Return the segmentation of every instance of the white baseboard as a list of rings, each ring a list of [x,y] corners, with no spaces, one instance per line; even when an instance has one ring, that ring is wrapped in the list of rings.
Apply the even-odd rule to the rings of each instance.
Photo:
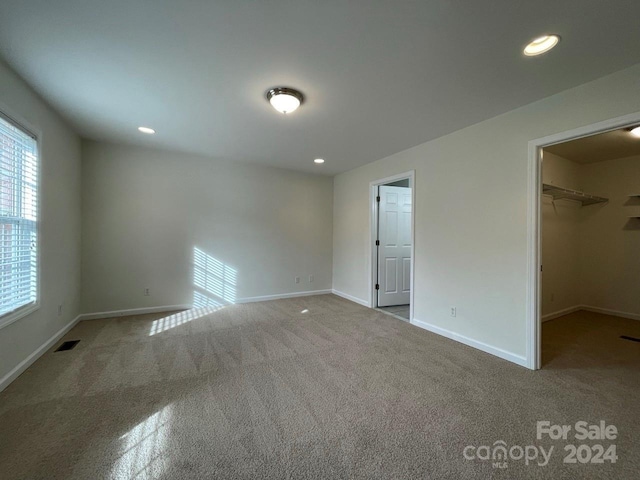
[[[549,321],[562,316],[570,314],[583,309],[583,306],[579,305],[574,306],[559,310],[558,311],[543,315],[541,318],[542,322]]]
[[[80,315],[80,320],[89,320],[102,319],[151,313],[169,312],[194,308],[192,304],[183,304],[181,305],[173,305],[153,307],[128,309],[93,313],[88,313]],[[238,304],[249,303],[272,300],[316,295],[327,294],[331,293],[331,290],[314,290],[316,291],[292,292],[288,293],[263,296],[239,298],[233,303]]]
[[[470,338],[465,336],[436,326],[416,319],[414,318],[410,323],[414,325],[434,333],[456,341],[511,362],[524,367],[527,367],[527,362],[525,357],[513,353],[490,345]]]
[[[369,302],[361,299],[357,297],[341,292],[337,290],[333,289],[331,292],[332,293],[343,298],[351,301],[358,304],[362,305],[366,307],[370,307]]]
[[[599,313],[635,320],[640,320],[640,314],[637,314],[609,309],[585,305],[581,305],[580,309],[592,312]]]
[[[582,310],[614,316],[635,320],[640,320],[640,314],[636,314],[598,307],[586,305],[577,305],[542,316],[542,322],[544,322]]]
[[[331,293],[331,290],[321,290],[298,292],[294,292],[282,294],[268,295],[264,296],[250,297],[241,298],[237,299],[235,303],[240,304],[245,303],[249,303],[281,299],[300,297],[327,294]]]
[[[185,305],[176,305],[129,309],[112,311],[80,314],[80,321],[111,318],[122,316],[138,315],[142,314],[153,313],[168,312],[188,309],[192,308],[192,305],[183,304]]]
[[[0,380],[0,392],[4,389],[30,366],[80,321],[80,314],[78,316],[62,328],[43,344],[15,367]]]

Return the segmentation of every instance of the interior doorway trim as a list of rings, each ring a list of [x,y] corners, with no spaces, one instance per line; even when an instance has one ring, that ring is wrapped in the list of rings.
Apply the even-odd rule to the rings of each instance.
[[[531,369],[536,370],[541,368],[541,234],[542,171],[542,149],[552,145],[627,127],[640,124],[640,112],[637,112],[563,132],[530,141],[528,145],[528,180],[527,223],[528,227],[527,238],[527,250],[528,254],[527,265],[527,279],[526,320],[527,324],[526,335],[526,366]]]
[[[369,253],[370,268],[369,285],[369,308],[377,308],[377,297],[375,287],[377,276],[377,252],[376,248],[378,215],[378,204],[376,200],[378,186],[395,182],[400,180],[409,179],[409,184],[411,188],[411,236],[410,289],[410,310],[409,321],[411,322],[414,317],[414,287],[415,265],[415,169],[405,172],[370,182],[370,230]]]

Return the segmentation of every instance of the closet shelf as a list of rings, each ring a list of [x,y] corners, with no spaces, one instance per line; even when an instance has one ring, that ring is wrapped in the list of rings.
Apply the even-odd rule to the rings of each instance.
[[[582,206],[608,202],[607,198],[600,197],[569,189],[547,184],[543,184],[543,193],[552,196],[554,200],[567,199],[581,202]]]

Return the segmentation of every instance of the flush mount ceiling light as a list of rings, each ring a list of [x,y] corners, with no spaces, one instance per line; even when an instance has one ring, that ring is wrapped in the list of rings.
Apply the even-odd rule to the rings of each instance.
[[[640,126],[639,126],[630,130],[631,135],[635,136],[636,137],[640,137]]]
[[[156,133],[154,129],[147,127],[142,126],[137,128],[142,133],[148,134],[151,135]]]
[[[296,110],[301,104],[304,98],[301,92],[291,88],[283,87],[277,87],[268,91],[266,97],[274,109],[284,114],[290,113]]]
[[[560,40],[560,37],[557,35],[545,35],[532,40],[525,48],[523,53],[527,56],[536,56],[544,53],[550,50],[556,46]]]
[[[326,161],[325,160],[320,158],[316,158],[315,160],[314,158],[314,163],[318,164],[322,164]]]

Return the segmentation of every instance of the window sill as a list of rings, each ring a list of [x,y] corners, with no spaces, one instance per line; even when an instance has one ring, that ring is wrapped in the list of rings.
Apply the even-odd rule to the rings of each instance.
[[[36,311],[40,308],[39,302],[28,304],[12,312],[10,312],[1,317],[0,318],[0,329],[1,329]]]

